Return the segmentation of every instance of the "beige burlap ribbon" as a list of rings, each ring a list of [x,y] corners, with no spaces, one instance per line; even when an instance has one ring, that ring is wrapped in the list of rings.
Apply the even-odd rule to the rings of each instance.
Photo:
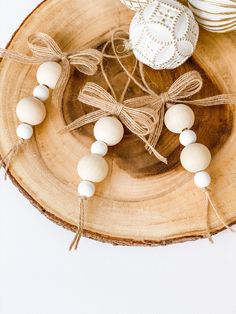
[[[72,52],[63,52],[54,40],[47,34],[38,32],[38,33],[33,34],[28,37],[28,45],[32,53],[32,56],[28,56],[20,53],[4,49],[0,49],[0,57],[5,58],[11,59],[18,62],[25,64],[41,64],[45,62],[50,61],[60,62],[62,66],[62,71],[61,76],[53,92],[52,97],[52,103],[56,105],[59,109],[60,108],[64,92],[70,76],[71,65],[78,69],[82,73],[89,75],[94,75],[98,69],[98,65],[102,59],[102,53],[95,49],[87,49],[82,51]]]
[[[145,144],[152,153],[160,160],[166,163],[167,162],[166,158],[156,151],[155,148],[150,145],[146,138],[148,136],[152,133],[155,127],[156,123],[155,117],[156,115],[154,109],[149,107],[133,108],[133,103],[136,103],[138,101],[135,99],[126,100],[122,103],[118,102],[113,96],[100,86],[94,83],[87,83],[80,92],[78,99],[83,103],[93,107],[98,108],[98,110],[87,114],[77,119],[73,122],[61,130],[60,133],[62,134],[66,132],[71,131],[77,128],[80,128],[85,125],[96,121],[105,116],[113,115],[118,117],[121,121],[131,132],[139,137]]]

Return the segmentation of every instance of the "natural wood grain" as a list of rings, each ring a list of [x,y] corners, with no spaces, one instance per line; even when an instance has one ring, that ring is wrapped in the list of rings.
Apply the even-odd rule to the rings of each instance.
[[[123,142],[111,149],[107,158],[110,168],[109,176],[103,183],[98,185],[96,195],[90,202],[86,212],[85,235],[92,238],[117,244],[138,245],[150,245],[165,244],[204,237],[206,212],[204,194],[194,186],[191,174],[183,170],[179,163],[180,146],[176,135],[164,130],[158,148],[165,155],[169,155],[169,165],[165,166],[147,153],[139,140],[127,132]],[[44,123],[36,128],[35,137],[18,156],[12,166],[10,175],[13,181],[27,198],[48,217],[59,224],[74,231],[78,216],[78,205],[76,189],[79,179],[76,172],[76,166],[80,157],[88,153],[90,145],[93,141],[92,126],[85,126],[83,130],[60,136],[57,132],[65,125],[90,109],[76,101],[79,90],[87,79],[102,83],[100,72],[92,79],[74,71],[66,91],[62,107],[63,116],[47,102],[47,117]],[[29,53],[26,43],[28,35],[37,31],[49,33],[59,44],[66,51],[99,46],[108,38],[111,30],[122,24],[128,24],[133,14],[117,0],[88,0],[47,0],[40,5],[24,22],[11,41],[8,49]],[[236,166],[235,151],[235,115],[233,106],[224,106],[216,108],[193,108],[196,114],[196,122],[194,128],[198,135],[199,142],[206,144],[213,152],[213,161],[210,169],[213,179],[213,195],[227,222],[232,223],[236,222],[235,173]],[[191,69],[198,69],[204,77],[205,85],[198,97],[203,97],[221,92],[234,92],[236,85],[236,73],[235,58],[236,48],[235,33],[223,34],[214,34],[201,31],[199,44],[193,57],[181,67],[173,71],[155,71],[147,69],[148,75],[158,91],[165,91],[179,75]],[[20,98],[31,94],[36,83],[35,76],[37,67],[17,64],[5,59],[0,66],[0,152],[3,156],[16,141],[15,129],[17,124],[15,112],[16,104]],[[122,88],[123,76],[116,64],[109,64],[110,70],[113,74],[112,81],[118,91]],[[217,232],[223,228],[213,214],[211,218],[212,231]],[[134,85],[130,86],[128,96],[139,95],[140,91]]]

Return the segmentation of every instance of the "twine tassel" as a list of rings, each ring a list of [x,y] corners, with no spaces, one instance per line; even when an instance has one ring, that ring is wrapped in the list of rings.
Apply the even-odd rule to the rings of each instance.
[[[79,221],[76,233],[72,242],[71,243],[70,248],[69,246],[69,251],[74,250],[72,249],[77,250],[80,240],[83,234],[84,224],[84,218],[85,202],[85,198],[81,198],[83,197],[79,198]]]
[[[210,242],[213,243],[212,235],[211,234],[209,224],[209,215],[210,207],[212,208],[215,214],[218,219],[226,229],[230,230],[231,232],[235,232],[235,230],[233,229],[227,224],[217,208],[213,201],[209,191],[208,189],[204,189],[203,191],[204,191],[206,197],[207,203],[207,236]]]
[[[17,142],[9,151],[0,161],[0,169],[5,165],[5,173],[4,177],[6,181],[7,178],[7,173],[9,169],[11,163],[18,152],[21,146],[23,145],[24,141],[23,139],[19,139]]]

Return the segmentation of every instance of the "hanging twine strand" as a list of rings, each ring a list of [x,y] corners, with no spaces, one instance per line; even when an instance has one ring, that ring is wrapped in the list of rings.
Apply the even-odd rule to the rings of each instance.
[[[74,250],[72,249],[77,250],[80,240],[83,234],[84,226],[84,218],[86,198],[82,197],[79,197],[79,222],[78,224],[76,233],[74,238],[69,248],[69,251]]]
[[[6,181],[7,178],[8,170],[11,163],[14,158],[17,154],[22,145],[25,143],[25,140],[21,139],[19,139],[16,143],[9,151],[4,157],[5,158],[0,159],[0,169],[5,165],[5,173],[4,177]]]
[[[206,220],[207,230],[207,236],[210,242],[213,243],[213,241],[210,229],[210,221],[209,223],[210,215],[210,208],[212,208],[216,216],[221,223],[224,227],[232,232],[235,232],[235,230],[230,227],[226,222],[216,206],[210,194],[210,192],[209,188],[204,188],[203,191],[205,194],[207,205],[207,216]]]
[[[28,37],[28,46],[32,53],[32,56],[28,56],[23,54],[0,48],[0,57],[5,58],[11,59],[17,62],[25,64],[41,64],[45,62],[50,61],[60,62],[62,66],[62,72],[56,87],[53,91],[52,98],[52,103],[58,108],[60,108],[63,96],[65,89],[70,77],[71,65],[73,66],[82,73],[88,75],[94,75],[98,68],[98,66],[102,59],[102,54],[98,50],[94,49],[87,49],[82,51],[72,52],[63,52],[54,40],[47,34],[38,32]]]

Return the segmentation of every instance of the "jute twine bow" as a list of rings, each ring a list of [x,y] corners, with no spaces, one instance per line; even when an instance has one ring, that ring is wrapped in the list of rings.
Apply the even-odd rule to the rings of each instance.
[[[153,131],[156,123],[155,116],[155,110],[151,108],[146,107],[138,108],[133,108],[129,106],[133,101],[137,103],[137,100],[129,99],[131,100],[126,100],[122,103],[120,103],[109,93],[105,89],[98,85],[94,83],[87,83],[79,93],[78,100],[85,104],[100,109],[93,112],[87,114],[77,119],[73,122],[65,127],[59,132],[62,134],[66,132],[74,130],[74,129],[83,127],[85,125],[96,121],[103,117],[111,115],[117,116],[121,121],[131,132],[139,137],[145,144],[148,148],[157,158],[166,163],[166,159],[155,150],[155,148],[150,145],[146,138],[146,136],[150,135]]]
[[[95,49],[87,49],[82,51],[72,52],[63,52],[54,40],[47,34],[39,32],[29,36],[28,41],[28,45],[32,53],[32,56],[28,56],[20,53],[0,48],[0,57],[10,59],[25,64],[41,64],[48,61],[60,62],[62,67],[61,75],[52,94],[52,104],[60,109],[63,96],[65,89],[70,77],[71,65],[78,69],[82,73],[89,75],[93,75],[95,74],[102,59],[102,53]],[[6,174],[10,164],[10,163],[23,143],[20,139],[9,152],[0,161],[0,169],[6,161]]]
[[[82,51],[72,52],[63,52],[54,40],[48,35],[44,33],[39,32],[34,34],[33,34],[28,37],[28,45],[33,55],[29,56],[16,52],[4,49],[0,49],[0,57],[8,58],[21,63],[26,64],[41,64],[45,62],[50,61],[60,62],[62,66],[62,71],[61,76],[57,83],[56,87],[53,92],[52,99],[52,103],[56,105],[58,108],[60,107],[63,95],[70,76],[70,64],[76,68],[82,73],[89,75],[94,75],[98,69],[98,65],[102,59],[102,53],[95,49],[87,49]]]

